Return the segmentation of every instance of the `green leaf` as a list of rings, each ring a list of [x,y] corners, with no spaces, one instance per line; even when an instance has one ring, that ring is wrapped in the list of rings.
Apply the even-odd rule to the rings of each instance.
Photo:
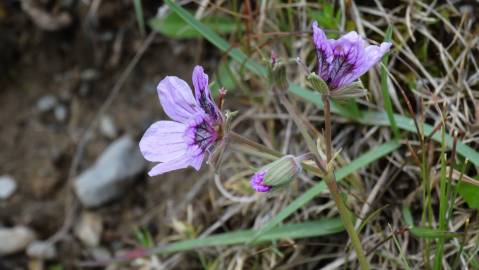
[[[389,94],[388,80],[388,76],[387,67],[389,59],[389,53],[386,53],[383,58],[381,62],[381,70],[380,74],[381,82],[381,88],[383,96],[384,101],[384,105],[389,122],[395,138],[400,140],[400,133],[395,120],[394,115],[391,98]],[[386,32],[386,35],[384,41],[387,42],[391,42],[393,27],[389,26]]]
[[[462,233],[445,231],[427,227],[413,227],[409,230],[414,236],[422,238],[449,238],[460,237],[463,235]]]
[[[159,32],[168,37],[184,39],[201,37],[204,36],[193,27],[187,23],[175,12],[172,12],[163,18],[154,18],[149,21],[150,27],[155,31]],[[235,31],[239,28],[238,24],[232,19],[227,17],[211,16],[207,16],[203,21],[203,23],[218,33],[224,34],[231,33]]]
[[[341,16],[340,18],[341,13],[339,8],[335,14],[334,9],[332,4],[328,1],[323,1],[321,10],[313,9],[307,9],[308,16],[312,19],[317,21],[319,26],[323,29],[337,29],[340,23]],[[329,34],[330,38],[337,38],[339,34],[335,33]]]
[[[475,185],[469,183],[463,182],[459,182],[459,183],[456,188],[457,188],[457,191],[460,195],[466,202],[468,204],[469,208],[475,209],[479,209],[479,187]]]
[[[290,224],[276,228],[262,235],[258,238],[258,242],[265,242],[283,239],[294,239],[312,237],[335,234],[343,231],[344,228],[339,218],[335,218],[331,219],[323,219],[316,221],[310,221],[302,223]],[[252,236],[256,234],[257,230],[243,230],[218,234],[202,238],[181,241],[164,246],[160,246],[153,249],[149,250],[148,254],[164,254],[201,248],[215,246],[222,246],[246,243]]]
[[[354,120],[366,125],[383,126],[390,126],[390,123],[386,113],[382,112],[376,112],[370,111],[366,112],[362,112],[361,117],[356,117],[350,116],[348,111],[332,102],[331,107],[332,112],[337,114]],[[318,106],[318,108],[323,108],[323,104],[320,96],[316,93],[310,90],[305,89],[296,84],[290,83],[289,91],[299,97]],[[468,158],[471,162],[477,166],[479,166],[479,153],[470,147],[459,141],[457,142],[457,152],[464,157]],[[413,119],[402,115],[394,114],[395,121],[400,129],[415,133],[417,132],[414,124]],[[423,123],[422,128],[427,136],[435,129],[430,125]],[[451,135],[445,134],[446,145],[451,149],[454,141]],[[434,140],[441,143],[441,134],[436,132],[432,138]]]
[[[133,2],[136,16],[140,31],[141,35],[144,36],[145,34],[145,25],[143,12],[141,0],[134,0]]]
[[[254,73],[258,75],[267,78],[267,70],[263,66],[252,60],[247,57],[243,52],[236,48],[234,48],[224,39],[220,36],[208,26],[200,22],[193,17],[190,13],[180,6],[170,0],[165,0],[165,3],[187,23],[191,26],[197,31],[206,39],[222,51],[227,53],[230,57],[247,68]]]

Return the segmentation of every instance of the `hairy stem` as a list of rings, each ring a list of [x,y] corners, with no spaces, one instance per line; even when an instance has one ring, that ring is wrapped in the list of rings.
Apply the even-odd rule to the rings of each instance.
[[[269,148],[263,145],[253,141],[237,133],[231,131],[228,135],[228,138],[232,141],[239,144],[247,146],[261,152],[263,152],[275,157],[279,158],[283,156],[283,154],[275,150]],[[324,172],[321,167],[314,166],[304,160],[301,163],[304,170],[308,171],[313,174],[320,177],[324,177]]]
[[[323,96],[325,124],[325,140],[327,163],[328,164],[327,169],[328,170],[327,177],[324,178],[331,195],[337,207],[340,214],[341,219],[345,228],[349,235],[353,247],[356,252],[358,260],[360,265],[360,269],[365,270],[369,269],[369,265],[366,257],[362,248],[360,240],[356,231],[353,224],[349,211],[343,201],[340,195],[335,179],[333,166],[330,165],[332,157],[332,153],[331,126],[331,121],[330,102],[328,96],[324,95]]]

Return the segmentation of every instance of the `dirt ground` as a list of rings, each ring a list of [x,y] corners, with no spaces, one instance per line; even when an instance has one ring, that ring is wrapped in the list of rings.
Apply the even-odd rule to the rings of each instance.
[[[49,31],[37,23],[25,10],[18,1],[0,2],[0,124],[0,175],[11,175],[17,182],[18,188],[10,199],[0,201],[0,226],[24,225],[33,229],[40,239],[47,239],[60,230],[66,218],[65,214],[71,206],[68,200],[70,189],[68,176],[74,154],[87,127],[93,120],[123,71],[138,51],[144,39],[138,30],[131,1],[103,1],[95,14],[81,1],[33,1],[44,13],[53,17],[61,13],[67,14],[72,22],[56,31]],[[118,131],[116,136],[108,138],[96,129],[81,158],[79,172],[87,168],[114,138],[126,133],[137,139],[154,120],[163,117],[156,93],[156,83],[167,73],[189,78],[192,65],[202,56],[196,55],[196,41],[179,44],[158,35],[147,50],[106,113],[113,121]],[[145,227],[155,233],[165,229],[167,213],[173,208],[171,199],[185,193],[192,181],[184,171],[151,180],[144,175],[123,198],[93,211],[104,217],[104,228],[102,245],[109,248],[130,243],[134,227]],[[89,256],[88,251],[80,242],[72,238],[62,242],[58,249],[58,262],[65,266],[71,266],[80,258]],[[24,269],[30,262],[23,252],[16,255],[0,259],[0,269]],[[39,108],[40,99],[51,96],[57,101],[55,107],[47,110]],[[156,1],[150,1],[151,5],[144,10],[156,11]]]

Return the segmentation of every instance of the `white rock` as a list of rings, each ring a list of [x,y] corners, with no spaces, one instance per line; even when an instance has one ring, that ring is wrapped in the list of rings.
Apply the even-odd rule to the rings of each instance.
[[[17,187],[16,181],[11,177],[7,175],[3,175],[5,176],[0,176],[0,200],[9,198],[15,191]]]
[[[129,136],[124,136],[112,142],[101,155],[93,166],[88,169],[76,178],[74,185],[74,189],[82,204],[87,207],[97,207],[122,195],[131,184],[134,176],[137,175],[144,170],[146,163],[141,154],[137,143],[132,140]]]
[[[48,242],[40,241],[35,241],[29,244],[27,248],[27,255],[30,257],[41,259],[52,259],[56,257],[57,256],[57,252],[55,247],[54,244]]]
[[[110,116],[105,115],[100,118],[100,121],[99,126],[101,134],[108,138],[112,139],[116,137],[118,132],[117,133],[117,129],[113,120]]]
[[[67,117],[67,110],[65,106],[63,105],[59,105],[55,107],[54,112],[55,117],[58,121],[63,122]]]
[[[0,228],[0,255],[7,255],[16,253],[21,251],[25,249],[31,242],[35,240],[36,237],[34,232],[30,229],[26,227],[22,226],[17,226],[13,228]]]
[[[101,216],[93,213],[85,212],[82,216],[80,221],[75,228],[74,232],[77,237],[86,245],[90,247],[95,247],[99,245],[103,228],[103,221]]]
[[[45,96],[44,96],[37,101],[37,107],[41,112],[45,112],[53,109],[57,103],[57,99],[55,96],[51,95],[47,95]]]

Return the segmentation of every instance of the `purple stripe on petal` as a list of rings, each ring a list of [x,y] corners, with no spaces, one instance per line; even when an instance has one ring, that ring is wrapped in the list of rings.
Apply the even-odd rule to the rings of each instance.
[[[192,79],[194,87],[196,101],[205,112],[208,115],[215,121],[220,121],[220,112],[217,106],[213,100],[211,96],[211,92],[208,86],[208,75],[204,71],[202,66],[196,66],[193,71]]]
[[[314,44],[316,48],[316,52],[318,67],[318,75],[326,82],[329,78],[329,74],[330,64],[333,60],[333,56],[330,42],[327,38],[323,30],[319,28],[317,23],[315,20],[312,25],[313,33],[313,38]]]

